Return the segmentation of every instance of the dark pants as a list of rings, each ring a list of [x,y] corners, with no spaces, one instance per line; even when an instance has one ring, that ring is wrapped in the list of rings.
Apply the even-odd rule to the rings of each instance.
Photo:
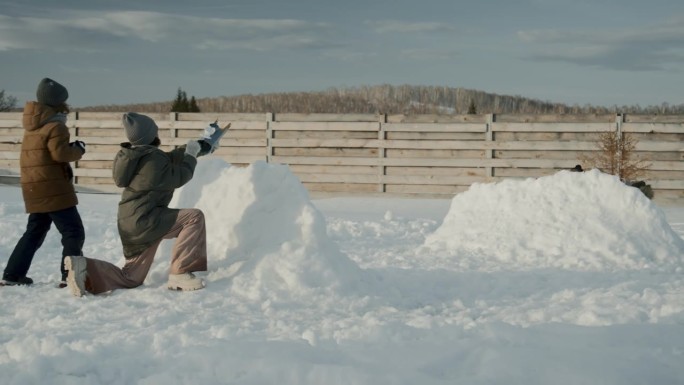
[[[63,280],[66,279],[67,273],[64,267],[64,256],[82,255],[82,249],[85,238],[85,233],[81,218],[75,206],[67,209],[46,213],[35,213],[29,214],[27,227],[25,232],[18,242],[8,261],[2,279],[15,280],[26,276],[36,252],[42,245],[53,221],[62,236],[61,241],[63,248],[60,268]]]

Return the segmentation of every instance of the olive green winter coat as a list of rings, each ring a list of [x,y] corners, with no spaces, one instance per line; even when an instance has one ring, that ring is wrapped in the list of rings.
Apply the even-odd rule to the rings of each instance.
[[[55,109],[49,106],[30,101],[26,103],[23,114],[23,126],[25,130],[21,147],[20,160],[21,175],[20,179],[25,207],[27,213],[44,213],[57,211],[78,205],[78,201],[72,181],[73,173],[69,162],[80,160],[84,152],[77,147],[70,146],[70,136],[68,128],[65,124],[65,116],[60,117]]]
[[[185,154],[185,149],[181,148],[165,152],[152,145],[133,146],[129,143],[123,143],[114,160],[113,169],[113,178],[117,186],[124,188],[118,208],[117,223],[125,258],[131,258],[140,254],[151,245],[161,239],[175,223],[179,210],[168,207],[175,189],[181,187],[192,178],[197,162],[196,158]]]

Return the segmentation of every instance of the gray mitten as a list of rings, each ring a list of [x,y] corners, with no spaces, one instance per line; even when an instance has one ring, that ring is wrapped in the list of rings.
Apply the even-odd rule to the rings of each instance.
[[[200,143],[196,140],[189,140],[186,146],[185,153],[193,157],[197,158],[197,156],[200,151],[201,147]]]

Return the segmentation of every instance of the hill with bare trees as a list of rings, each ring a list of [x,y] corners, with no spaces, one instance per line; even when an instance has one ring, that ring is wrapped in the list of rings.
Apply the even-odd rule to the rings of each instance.
[[[573,114],[594,113],[598,114],[607,113],[660,114],[684,114],[684,105],[669,105],[665,103],[658,106],[615,106],[569,105],[527,98],[520,96],[502,95],[469,89],[433,86],[391,85],[377,85],[346,88],[330,88],[324,91],[310,92],[293,92],[237,95],[211,98],[197,98],[197,104],[202,112],[230,112],[243,113],[264,112],[287,113],[375,113],[398,114],[427,114],[506,113],[536,114],[559,113]],[[130,111],[153,112],[171,112],[173,100],[161,102],[140,104],[93,106],[77,109],[81,111],[104,111],[119,112]]]

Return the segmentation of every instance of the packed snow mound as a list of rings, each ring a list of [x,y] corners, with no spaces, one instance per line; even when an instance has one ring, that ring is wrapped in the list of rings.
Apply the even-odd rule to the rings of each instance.
[[[615,269],[629,269],[667,267],[679,268],[684,250],[684,241],[675,233],[667,222],[664,213],[637,189],[625,185],[617,177],[592,170],[585,173],[562,171],[550,176],[520,180],[507,180],[497,183],[472,185],[470,189],[454,197],[449,210],[440,227],[425,239],[425,247],[452,257],[461,267],[489,270],[511,269],[516,270],[559,268],[593,271]]]
[[[340,252],[337,246],[327,235],[325,219],[311,202],[305,188],[287,166],[256,162],[246,167],[235,167],[220,159],[211,157],[199,160],[192,181],[177,191],[170,206],[181,208],[198,208],[202,210],[206,219],[210,281],[230,280],[231,291],[254,299],[267,298],[291,298],[317,289],[348,290],[360,280],[361,269],[345,255]]]

